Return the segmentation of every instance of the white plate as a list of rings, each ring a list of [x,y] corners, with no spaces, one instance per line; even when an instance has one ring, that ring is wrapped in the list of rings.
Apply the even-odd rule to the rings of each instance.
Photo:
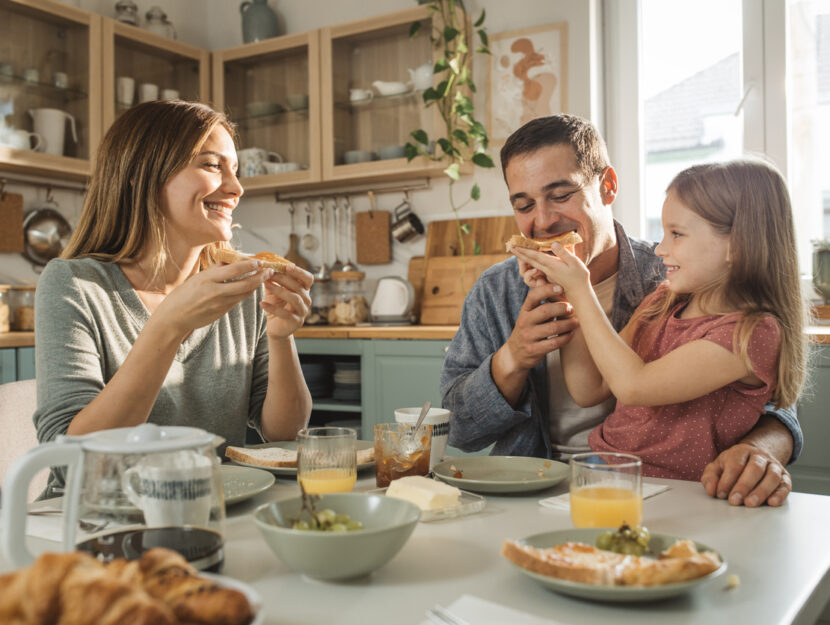
[[[244,594],[248,600],[254,614],[254,618],[249,625],[262,625],[265,621],[265,613],[262,600],[259,594],[248,584],[227,576],[216,574],[201,572],[198,575],[207,579],[222,587],[236,590]]]
[[[453,518],[473,514],[482,510],[486,504],[486,500],[483,496],[467,492],[462,490],[458,505],[431,510],[421,510],[420,522],[424,522]],[[385,495],[388,487],[367,491],[371,494],[381,494]]]
[[[297,471],[296,467],[271,467],[242,462],[235,460],[229,460],[233,464],[268,471],[276,475],[287,476],[296,476]],[[278,447],[293,450],[297,450],[297,441],[279,441],[281,442],[267,443],[248,446],[251,448],[257,448]],[[356,440],[356,450],[373,448],[374,444],[372,441]],[[359,471],[373,467],[375,463],[371,462],[358,464],[356,469]]]
[[[535,573],[511,563],[516,569],[554,591],[564,594],[599,602],[645,602],[665,599],[686,593],[722,574],[727,569],[727,565],[721,556],[722,565],[716,570],[705,576],[685,582],[644,587],[630,586],[603,586],[569,581]],[[571,529],[537,534],[525,538],[521,541],[536,548],[547,548],[570,541],[577,541],[587,544],[594,545],[598,535],[607,529]],[[673,544],[680,537],[652,532],[649,546],[652,553],[659,553]],[[711,547],[695,542],[698,551],[714,551]]]
[[[268,489],[275,481],[275,476],[267,471],[246,467],[226,465],[220,467],[222,483],[226,506],[233,505],[250,498]]]
[[[567,464],[542,458],[506,456],[472,456],[451,459],[437,464],[433,469],[433,474],[442,480],[459,488],[482,493],[528,493],[549,488],[557,484],[567,477],[569,469]],[[460,471],[461,477],[456,477]]]

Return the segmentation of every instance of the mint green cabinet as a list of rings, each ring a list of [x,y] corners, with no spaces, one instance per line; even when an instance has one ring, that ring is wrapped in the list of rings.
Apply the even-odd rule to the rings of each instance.
[[[6,383],[20,380],[33,379],[35,376],[34,357],[34,347],[22,347],[20,348],[6,348],[0,349],[0,383]]]
[[[793,487],[794,491],[830,495],[830,454],[827,449],[830,445],[830,346],[814,346],[807,389],[798,405],[798,418],[804,434],[804,446],[800,457],[789,469],[793,479]]]

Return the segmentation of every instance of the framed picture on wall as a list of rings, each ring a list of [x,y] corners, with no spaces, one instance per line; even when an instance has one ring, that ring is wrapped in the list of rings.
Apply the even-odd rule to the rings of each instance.
[[[565,111],[567,107],[567,21],[544,25],[490,35],[490,52],[487,97],[488,136],[492,144],[499,145],[515,130],[532,119]]]

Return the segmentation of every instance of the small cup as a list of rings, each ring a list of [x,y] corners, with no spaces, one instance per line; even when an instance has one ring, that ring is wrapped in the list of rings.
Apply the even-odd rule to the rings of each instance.
[[[422,423],[433,426],[429,469],[432,470],[435,465],[443,461],[446,449],[449,429],[450,411],[442,408],[430,408]],[[421,411],[420,407],[396,409],[394,413],[396,422],[414,426]]]
[[[374,92],[370,89],[354,88],[349,91],[350,102],[355,103],[362,102],[371,100],[374,96]]]
[[[116,79],[117,100],[119,104],[126,106],[132,106],[134,101],[135,81],[132,77],[122,76]]]
[[[40,78],[39,71],[35,68],[25,68],[22,75],[24,81],[30,83],[38,83]]]
[[[139,102],[142,103],[153,101],[158,99],[159,89],[157,85],[152,83],[143,83],[139,85],[138,90]]]
[[[381,160],[387,160],[391,159],[402,158],[406,156],[405,147],[402,145],[390,145],[381,147],[378,151],[379,156]]]
[[[418,430],[414,430],[412,425],[404,423],[386,423],[374,425],[374,449],[376,473],[376,486],[385,488],[392,481],[401,477],[413,475],[428,475],[430,468],[430,461],[433,429],[432,425],[422,424]]]
[[[290,109],[295,111],[307,109],[309,105],[309,98],[308,94],[289,94],[286,99]]]
[[[174,100],[179,99],[180,94],[178,90],[172,89],[163,89],[161,92],[161,100]]]
[[[14,73],[12,64],[7,62],[2,62],[0,65],[0,81],[5,83],[10,81]]]
[[[633,526],[642,524],[642,462],[640,458],[631,454],[600,452],[589,452],[573,455],[570,460],[570,514],[574,526],[580,528],[619,528],[623,523]]]
[[[378,159],[375,153],[368,150],[349,150],[344,153],[343,158],[345,164],[353,164],[367,162]]]
[[[62,89],[68,88],[69,81],[67,73],[63,72],[54,72],[52,78],[52,83],[54,87]]]
[[[303,490],[308,494],[321,494],[351,491],[356,481],[356,445],[357,433],[355,429],[339,427],[314,427],[300,430],[297,437],[298,451],[297,479]]]

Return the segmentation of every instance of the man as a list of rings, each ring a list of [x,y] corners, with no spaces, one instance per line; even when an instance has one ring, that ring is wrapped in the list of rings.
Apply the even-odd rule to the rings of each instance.
[[[544,280],[540,274],[512,258],[485,271],[466,297],[461,323],[445,359],[441,383],[443,406],[452,411],[449,443],[468,452],[494,444],[492,454],[567,458],[570,453],[588,450],[587,436],[614,408],[615,399],[587,409],[579,408],[566,391],[557,349],[567,342],[577,322],[568,303],[559,300],[561,288]],[[665,278],[662,262],[654,253],[654,244],[627,237],[621,225],[613,219],[611,208],[617,192],[617,176],[610,164],[604,142],[590,122],[574,116],[558,115],[532,120],[510,136],[501,151],[502,168],[519,230],[528,237],[547,238],[576,229],[583,241],[575,250],[588,266],[595,292],[615,328],[620,331],[641,301]],[[705,468],[701,481],[709,495],[728,499],[732,505],[782,505],[791,489],[791,478],[783,466],[801,452],[802,436],[793,408],[763,415],[754,429],[738,444],[726,450]]]

